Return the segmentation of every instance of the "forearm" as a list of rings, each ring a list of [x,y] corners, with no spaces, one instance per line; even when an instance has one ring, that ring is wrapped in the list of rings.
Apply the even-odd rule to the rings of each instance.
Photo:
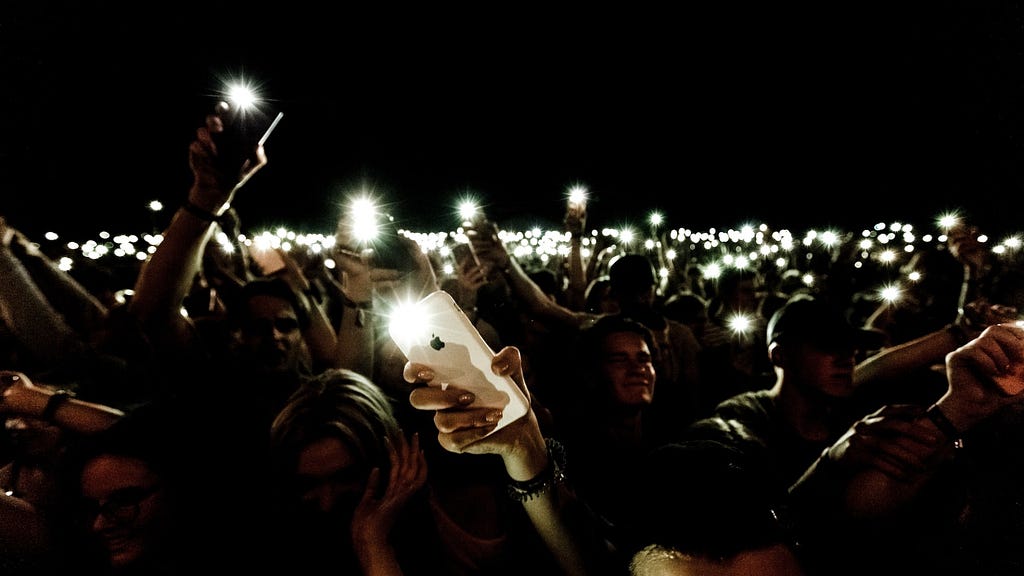
[[[337,342],[336,357],[340,367],[351,369],[372,379],[375,361],[375,327],[378,319],[373,316],[372,301],[360,302],[348,301],[344,306],[341,320],[337,332]]]
[[[60,395],[58,390],[51,390],[45,387],[33,386],[10,391],[4,395],[0,406],[5,414],[15,414],[47,421],[63,429],[78,433],[89,434],[101,431],[109,427],[124,415],[121,410],[108,406],[81,400],[73,397]]]
[[[957,348],[961,343],[957,334],[951,329],[942,329],[884,350],[866,359],[857,365],[854,372],[854,379],[857,386],[877,380],[889,380],[902,378],[919,369],[942,363],[947,353]]]
[[[529,314],[545,322],[554,322],[564,326],[578,326],[581,322],[574,312],[552,301],[521,267],[514,258],[510,258],[502,271],[515,297],[522,303]]]
[[[43,294],[53,307],[78,334],[83,335],[90,334],[99,328],[105,320],[108,311],[106,305],[93,293],[80,283],[70,274],[60,269],[57,264],[41,253],[18,254],[14,253],[24,266],[33,282]]]
[[[585,302],[585,294],[588,282],[586,271],[583,263],[582,250],[582,239],[577,236],[573,236],[570,241],[570,249],[568,263],[568,283],[567,296],[570,307],[574,310],[583,310]]]
[[[572,510],[580,511],[577,507],[568,505],[567,501],[573,500],[575,496],[569,489],[562,485],[558,485],[539,496],[523,503],[524,509],[537,532],[559,564],[564,574],[571,575],[582,575],[593,574],[592,560],[600,556],[596,553],[597,540],[588,536],[594,533],[586,528],[581,518],[570,518]]]
[[[60,361],[63,356],[74,353],[84,346],[83,337],[72,330],[63,317],[50,303],[35,283],[21,262],[8,249],[0,249],[0,275],[4,280],[0,285],[0,319],[23,346],[44,363],[51,364]]]
[[[165,232],[161,244],[141,269],[136,282],[134,294],[129,304],[129,312],[142,323],[148,323],[161,317],[171,321],[180,317],[180,309],[201,267],[203,250],[214,232],[213,222],[184,209],[178,209]]]
[[[566,482],[564,471],[566,465],[564,449],[556,442],[543,440],[538,431],[536,435],[529,436],[512,452],[513,456],[504,457],[505,467],[512,481],[509,487],[509,495],[522,503],[525,512],[539,535],[565,574],[582,575],[594,573],[593,561],[599,557],[600,542],[587,519],[584,508],[578,505],[575,495]]]

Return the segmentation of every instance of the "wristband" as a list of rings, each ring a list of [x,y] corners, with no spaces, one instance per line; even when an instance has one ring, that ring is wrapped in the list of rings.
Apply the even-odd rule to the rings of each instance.
[[[939,430],[949,439],[953,441],[958,444],[962,434],[955,426],[941,411],[937,405],[933,405],[925,411],[925,416],[934,423]]]
[[[52,393],[48,399],[46,404],[40,416],[40,419],[49,422],[53,422],[57,410],[62,405],[75,396],[73,392],[63,389],[59,389]]]
[[[546,492],[553,486],[565,482],[566,455],[564,447],[557,441],[549,437],[545,441],[549,458],[547,466],[535,477],[526,481],[520,481],[510,480],[507,486],[507,496],[513,500],[520,502],[529,501]]]
[[[217,223],[220,221],[220,217],[211,212],[204,209],[194,204],[190,201],[186,201],[181,206],[184,210],[201,220],[213,223]]]

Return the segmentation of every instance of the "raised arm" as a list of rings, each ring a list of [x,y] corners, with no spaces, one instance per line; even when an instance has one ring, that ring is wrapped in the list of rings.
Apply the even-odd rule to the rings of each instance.
[[[482,264],[486,263],[489,273],[500,272],[508,283],[514,295],[523,305],[529,314],[540,321],[564,326],[577,327],[583,325],[590,316],[582,312],[576,312],[553,301],[544,292],[529,276],[512,255],[506,250],[499,237],[497,227],[493,222],[485,221],[466,232],[474,251]]]
[[[130,313],[144,326],[151,337],[169,327],[177,338],[187,338],[188,322],[179,312],[194,280],[201,270],[203,252],[215,229],[214,224],[228,209],[238,189],[268,161],[262,147],[257,148],[254,159],[246,160],[238,176],[231,176],[235,171],[218,163],[214,135],[223,131],[223,122],[220,114],[216,113],[207,116],[205,125],[197,129],[196,138],[190,146],[189,157],[194,179],[186,202],[178,209],[164,233],[162,242],[140,271],[129,307]]]
[[[843,513],[853,517],[882,517],[916,498],[920,490],[938,469],[938,465],[953,455],[953,448],[962,435],[1004,407],[1024,400],[1024,329],[1014,324],[999,324],[988,327],[979,337],[949,353],[945,360],[948,385],[946,392],[930,407],[884,407],[856,424],[817,461],[790,491],[798,497],[829,492],[828,485],[843,495]]]

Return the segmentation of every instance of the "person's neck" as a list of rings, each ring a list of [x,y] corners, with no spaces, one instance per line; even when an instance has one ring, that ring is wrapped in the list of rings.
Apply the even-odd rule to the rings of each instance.
[[[821,395],[810,396],[798,387],[779,380],[772,389],[772,395],[780,414],[790,427],[794,429],[800,437],[810,441],[822,441],[829,440],[831,436],[831,423],[836,402]]]

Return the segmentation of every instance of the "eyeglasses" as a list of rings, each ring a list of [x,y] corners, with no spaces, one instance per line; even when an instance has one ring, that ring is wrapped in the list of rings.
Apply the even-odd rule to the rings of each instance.
[[[125,525],[135,522],[140,512],[140,506],[142,502],[157,492],[160,488],[160,484],[155,484],[148,487],[134,486],[125,487],[112,492],[108,498],[102,503],[96,500],[84,499],[81,503],[83,518],[92,523],[100,514],[111,522],[121,525]]]
[[[244,323],[243,327],[247,332],[254,333],[264,333],[275,330],[283,334],[291,333],[299,328],[299,323],[296,318],[288,317],[281,317],[279,318],[257,318],[249,319]]]

